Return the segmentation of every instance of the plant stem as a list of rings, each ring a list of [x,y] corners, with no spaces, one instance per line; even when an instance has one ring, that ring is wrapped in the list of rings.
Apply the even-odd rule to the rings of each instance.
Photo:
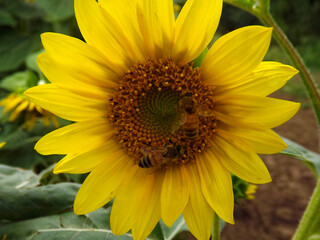
[[[214,212],[213,223],[212,238],[212,240],[220,240],[220,219],[218,215]]]
[[[301,78],[311,102],[318,122],[318,127],[320,127],[320,94],[317,88],[316,83],[305,65],[301,57],[292,44],[280,27],[277,24],[270,13],[271,12],[261,10],[259,13],[255,14],[265,26],[273,27],[274,31],[274,37],[283,50],[288,54],[292,61],[295,67],[299,70]]]
[[[320,179],[319,177],[317,184],[307,208],[305,211],[303,216],[292,240],[303,240],[307,239],[313,234],[320,230],[320,213],[319,215],[320,208]]]

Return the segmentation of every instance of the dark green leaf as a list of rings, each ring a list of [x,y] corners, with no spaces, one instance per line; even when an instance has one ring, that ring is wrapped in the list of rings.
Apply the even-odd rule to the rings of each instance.
[[[26,71],[24,72],[17,72],[4,78],[0,83],[0,87],[5,89],[11,92],[23,92],[29,88],[33,86],[37,85],[38,79],[36,75],[32,72],[30,71]]]
[[[0,219],[17,220],[27,219],[54,214],[71,208],[73,204],[75,196],[81,184],[69,183],[59,183],[50,185],[42,186],[30,189],[25,189],[3,188],[0,189]]]
[[[38,34],[34,35],[28,35],[16,32],[9,32],[7,33],[3,33],[0,39],[0,72],[13,70],[17,68],[24,62],[26,57],[31,53],[40,48],[41,44],[40,43],[40,38]]]
[[[36,0],[35,3],[37,4],[46,11],[46,20],[50,22],[54,22],[61,21],[73,16],[74,15],[73,4],[73,0],[49,0],[51,1],[45,0]]]
[[[35,4],[33,3],[28,3],[24,1],[18,1],[18,5],[17,3],[16,6],[13,7],[8,9],[14,16],[16,16],[21,19],[29,21],[35,19],[39,19],[43,17],[44,15],[44,11]],[[12,2],[14,1],[9,1]]]
[[[3,10],[0,10],[0,26],[9,26],[14,27],[16,25],[16,21],[12,16],[11,14]]]
[[[285,142],[288,146],[289,147],[280,153],[294,157],[300,160],[310,167],[313,172],[314,172],[316,176],[320,176],[320,155],[312,151],[307,149],[300,145],[288,139],[282,137]]]
[[[1,149],[15,150],[18,146],[19,148],[26,138],[27,140],[28,135],[26,131],[24,131],[24,129],[13,124],[6,124],[1,128],[0,142],[6,142],[6,145]]]

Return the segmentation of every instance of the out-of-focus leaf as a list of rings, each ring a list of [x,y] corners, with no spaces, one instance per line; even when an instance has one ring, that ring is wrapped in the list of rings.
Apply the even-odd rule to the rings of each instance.
[[[37,186],[39,183],[40,177],[30,170],[26,170],[24,169],[11,167],[6,165],[0,164],[0,189],[5,188],[13,188],[17,189],[33,187]]]
[[[34,168],[37,164],[45,162],[44,157],[40,155],[33,149],[34,145],[34,143],[30,143],[23,146],[14,150],[11,150],[1,149],[0,154],[0,163],[5,164],[12,166],[26,168],[31,169],[29,168]]]
[[[18,3],[14,8],[8,9],[13,14],[19,18],[25,20],[29,21],[27,20],[39,19],[43,17],[44,16],[44,12],[43,9],[39,8],[40,7],[33,3],[28,3],[25,1],[18,1]],[[10,2],[15,2],[13,1],[7,1]]]
[[[188,228],[182,215],[176,220],[176,222],[170,228],[165,225],[161,220],[160,223],[160,224],[163,234],[165,240],[169,240],[173,239],[176,235],[183,231],[188,231]]]
[[[177,4],[182,4],[180,5],[186,4],[184,3],[188,0],[174,0],[174,3]]]
[[[200,67],[205,57],[208,52],[208,48],[205,48],[203,52],[193,61],[193,67]]]
[[[254,14],[260,11],[260,5],[259,0],[224,0],[224,2],[225,2],[232,5],[242,9],[251,13]]]
[[[0,39],[0,72],[8,71],[13,70],[17,68],[24,62],[26,57],[31,53],[40,48],[41,44],[40,43],[40,38],[38,34],[32,35],[28,35],[16,32],[6,32],[8,33],[3,33]]]
[[[45,0],[35,0],[35,3],[45,10],[46,12],[46,20],[50,22],[54,22],[61,21],[73,16],[74,14],[74,9],[73,4],[74,4],[73,0],[49,0],[51,1]]]
[[[8,149],[13,150],[22,145],[23,145],[25,139],[29,137],[28,136],[27,132],[20,127],[15,126],[17,125],[11,124],[7,124],[3,123],[5,124],[1,129],[0,142],[4,142],[8,143],[2,148],[4,149]]]
[[[1,9],[0,12],[0,26],[9,26],[14,27],[16,25],[16,21],[12,16],[11,14],[6,11],[5,11]]]
[[[36,75],[33,72],[29,71],[26,71],[22,72],[17,72],[4,78],[0,83],[0,87],[5,89],[11,92],[22,92],[33,86],[37,85],[38,79]]]
[[[149,236],[148,238],[154,240],[163,240],[165,239],[163,233],[160,222],[158,222],[158,223],[155,227],[152,232]]]
[[[36,61],[39,54],[44,52],[43,48],[42,50],[35,52],[29,55],[26,59],[26,65],[29,69],[34,71],[38,73],[39,74],[40,74],[40,70],[38,66]]]
[[[58,213],[72,207],[75,196],[81,184],[69,183],[59,183],[50,185],[42,186],[30,189],[0,188],[0,219],[15,220],[20,220],[34,218]]]
[[[296,158],[300,160],[310,167],[317,177],[320,175],[320,155],[312,151],[307,149],[300,145],[290,140],[283,137],[282,137],[285,142],[288,146],[288,148],[287,148],[280,153],[291,156]]]
[[[318,234],[316,234],[309,237],[308,240],[320,240],[320,233]]]
[[[163,237],[164,240],[171,240],[177,236],[179,234],[184,231],[188,231],[188,228],[182,215],[176,220],[176,222],[170,228],[164,224],[160,219],[160,221],[158,225],[160,225],[162,231]],[[220,233],[226,225],[226,223],[222,220],[220,218]]]

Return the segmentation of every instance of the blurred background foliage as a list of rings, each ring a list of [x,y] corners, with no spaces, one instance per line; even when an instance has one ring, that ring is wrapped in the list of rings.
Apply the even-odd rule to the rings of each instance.
[[[0,239],[52,239],[62,239],[79,234],[73,239],[88,239],[89,235],[95,239],[99,239],[104,236],[108,239],[113,239],[107,220],[110,213],[110,205],[91,214],[79,217],[75,216],[72,212],[72,206],[75,195],[86,175],[72,175],[68,174],[52,175],[52,169],[54,165],[63,156],[44,156],[37,154],[33,148],[37,140],[58,126],[64,126],[71,123],[57,117],[58,125],[53,122],[45,121],[46,114],[40,109],[35,109],[26,98],[22,100],[8,111],[8,104],[4,99],[0,103],[0,142],[6,142],[5,146],[0,150]],[[37,66],[36,61],[37,55],[43,51],[39,35],[44,32],[57,32],[82,39],[74,15],[73,0],[0,0],[0,100],[14,95],[24,98],[23,93],[27,88],[48,82]],[[271,0],[271,10],[275,18],[295,45],[314,74],[320,77],[320,20],[319,16],[320,8],[320,1],[314,0],[303,0],[281,1]],[[255,17],[232,6],[224,4],[221,21],[216,35],[214,39],[239,27],[256,24],[261,24]],[[187,229],[182,218],[170,229],[160,222],[149,239],[171,239],[178,233]],[[254,197],[255,187],[250,186],[244,181],[232,176],[236,203],[243,198],[250,199]],[[265,59],[291,63],[274,41]],[[282,88],[287,92],[295,94],[298,98],[306,98],[298,77]],[[26,122],[35,120],[33,127],[26,127]],[[177,5],[183,6],[185,0],[174,0]],[[70,232],[58,232],[64,228],[75,230]],[[88,229],[80,234],[74,229]],[[13,121],[11,115],[18,115]],[[128,240],[130,235],[123,237]],[[18,107],[23,103],[25,107]]]

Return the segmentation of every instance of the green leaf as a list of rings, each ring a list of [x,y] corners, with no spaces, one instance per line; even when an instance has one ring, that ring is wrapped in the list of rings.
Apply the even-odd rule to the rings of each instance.
[[[193,61],[193,67],[200,67],[205,57],[208,52],[208,48],[205,48],[201,54]]]
[[[10,188],[19,189],[33,187],[37,186],[40,182],[40,176],[35,174],[33,171],[24,169],[11,167],[6,165],[0,164],[0,189],[6,188]]]
[[[160,225],[163,233],[164,239],[165,240],[169,240],[173,239],[176,235],[184,231],[188,231],[188,228],[182,215],[181,215],[170,228],[165,225],[162,221],[160,221]]]
[[[112,234],[109,223],[110,213],[110,208],[104,209],[102,208],[89,214],[78,216],[71,212],[62,213],[62,214],[16,222],[6,223],[0,225],[0,236],[7,236],[6,240],[15,240],[19,239],[36,240],[56,240],[61,239],[84,240],[92,239],[93,240],[98,240],[102,239],[107,240],[127,240],[132,239],[132,235],[128,233],[121,236],[116,236]],[[152,238],[147,238],[148,240]]]
[[[320,233],[318,234],[316,234],[309,237],[308,240],[320,240]]]
[[[224,2],[249,12],[255,15],[260,11],[260,5],[259,0],[224,0]]]
[[[175,238],[176,236],[182,232],[187,231],[189,231],[182,214],[170,228],[167,226],[160,220],[159,224],[161,228],[164,240],[171,240]],[[220,218],[220,233],[226,225],[226,223],[222,220]]]
[[[0,188],[0,219],[14,220],[18,220],[27,219],[54,214],[71,208],[73,204],[75,196],[81,184],[69,183],[60,183],[49,185],[29,189]]]
[[[0,142],[6,142],[6,144],[2,149],[14,150],[15,149],[21,145],[28,136],[27,132],[23,130],[24,129],[13,124],[5,124],[4,122],[4,125],[1,130]]]
[[[9,11],[15,16],[21,19],[20,20],[26,20],[28,21],[42,18],[44,15],[44,11],[35,4],[33,3],[28,3],[25,1],[11,1],[13,0],[7,2],[17,2],[15,6],[9,7],[7,7],[8,11]]]
[[[54,22],[61,21],[73,16],[74,14],[73,0],[49,0],[51,1],[45,0],[37,0],[34,2],[46,11],[46,20],[50,22]]]
[[[33,86],[37,86],[38,79],[36,75],[32,72],[30,71],[27,71],[23,72],[17,72],[4,78],[0,83],[0,87],[5,89],[11,92],[18,92],[20,93],[24,91]]]
[[[25,62],[27,67],[31,70],[35,71],[36,72],[40,75],[40,70],[37,64],[37,59],[38,55],[44,52],[44,49],[40,49],[42,50],[35,52],[31,54],[27,57]]]
[[[317,177],[319,177],[320,175],[320,155],[312,151],[307,149],[300,145],[290,140],[283,137],[282,138],[288,146],[288,148],[287,148],[280,153],[291,156],[296,158],[300,160],[310,167]]]
[[[9,26],[13,27],[15,26],[17,22],[16,21],[12,16],[11,14],[3,10],[0,10],[0,26]]]
[[[38,34],[33,35],[29,35],[16,32],[3,32],[0,39],[0,72],[8,71],[13,70],[17,68],[24,62],[26,57],[31,53],[40,48],[41,44],[40,42],[40,38]]]

